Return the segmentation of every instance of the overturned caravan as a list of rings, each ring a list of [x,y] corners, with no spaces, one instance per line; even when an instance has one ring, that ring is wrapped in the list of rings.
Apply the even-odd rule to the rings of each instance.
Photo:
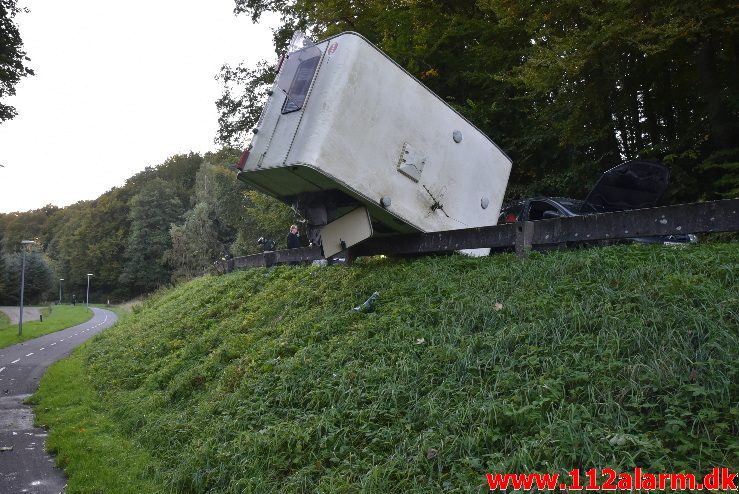
[[[368,238],[398,233],[431,232],[492,225],[496,224],[510,173],[511,161],[490,139],[421,83],[360,35],[347,32],[292,52],[281,65],[277,80],[263,109],[251,143],[240,160],[238,178],[256,188],[293,206],[306,220],[309,239],[322,246],[324,257],[330,257]]]

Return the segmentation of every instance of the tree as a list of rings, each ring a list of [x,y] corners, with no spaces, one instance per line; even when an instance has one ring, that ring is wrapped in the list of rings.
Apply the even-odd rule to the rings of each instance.
[[[11,213],[4,215],[4,231],[2,241],[0,245],[2,252],[6,254],[16,252],[21,241],[25,239],[36,239],[43,247],[46,242],[44,234],[48,220],[60,209],[57,207],[49,204],[41,208],[23,213]]]
[[[234,248],[236,252],[253,253],[259,250],[255,240],[259,237],[275,240],[277,249],[286,249],[286,238],[291,224],[296,222],[296,216],[291,208],[276,199],[254,190],[248,190],[244,193],[248,203],[245,209],[245,216],[247,220],[240,231]]]
[[[0,303],[7,298],[7,289],[5,285],[6,275],[6,265],[4,256],[0,255]]]
[[[548,126],[558,138],[558,147],[569,152],[546,175],[571,172],[571,182],[578,182],[586,169],[599,172],[625,159],[638,158],[657,158],[668,162],[673,172],[674,196],[686,199],[710,195],[717,187],[718,177],[702,171],[701,162],[716,163],[718,155],[725,162],[739,159],[737,115],[737,8],[732,4],[715,0],[697,4],[683,0],[671,0],[654,3],[614,0],[604,2],[565,0],[554,3],[534,3],[517,0],[486,0],[479,3],[482,10],[493,12],[505,23],[523,25],[529,34],[530,48],[523,63],[502,75],[520,87],[537,112],[531,114],[532,119]]]
[[[275,76],[275,66],[262,61],[253,70],[241,64],[233,68],[227,64],[222,67],[218,79],[223,84],[224,93],[216,102],[216,107],[219,113],[218,123],[219,127],[216,140],[225,146],[238,146],[243,144],[247,139],[252,128],[256,127],[261,111],[261,107],[266,98],[267,92]]]
[[[22,77],[33,75],[33,71],[25,64],[30,61],[23,50],[23,43],[18,29],[13,19],[20,10],[16,4],[16,0],[0,0],[0,123],[13,118],[17,113],[14,107],[2,103],[2,99],[15,94],[15,87]]]
[[[119,281],[127,286],[133,294],[147,293],[171,281],[171,269],[164,256],[171,244],[170,232],[171,224],[180,221],[183,211],[183,205],[177,196],[175,186],[160,178],[156,178],[143,185],[140,192],[132,199],[130,209],[131,226],[124,255],[125,263]]]
[[[236,161],[240,153],[229,150],[224,150],[215,154],[209,154],[197,173],[193,196],[193,200],[196,205],[202,203],[207,204],[209,209],[218,241],[225,246],[230,245],[235,239],[237,230],[244,219],[244,208],[245,204],[243,195],[245,188],[241,182],[236,180],[233,169],[228,167]]]
[[[264,236],[275,240],[280,244],[290,224],[296,221],[295,215],[289,207],[278,201],[253,190],[234,178],[232,164],[239,159],[240,152],[232,148],[224,148],[215,153],[208,153],[196,176],[193,199],[196,205],[188,214],[185,224],[181,227],[172,227],[173,257],[186,265],[192,265],[192,270],[185,269],[185,273],[192,272],[198,275],[215,260],[225,254],[242,255],[256,252],[260,249],[256,241],[258,237]],[[210,255],[201,258],[206,252]]]
[[[95,279],[91,289],[99,296],[104,293],[107,297],[122,299],[128,296],[127,288],[121,285],[118,280],[123,268],[123,258],[129,231],[129,204],[131,197],[131,190],[124,188],[112,189],[93,201],[83,201],[63,209],[49,218],[42,236],[47,255],[53,260],[59,277],[65,278],[65,292],[69,294],[77,293],[79,296],[86,288],[86,273],[94,273]]]
[[[191,152],[187,154],[174,155],[170,157],[163,163],[154,167],[147,166],[143,171],[138,173],[126,181],[125,187],[133,192],[134,195],[148,182],[156,178],[159,178],[171,184],[175,189],[176,194],[184,206],[187,205],[193,193],[193,189],[197,172],[203,161],[203,157],[197,153]]]
[[[37,304],[46,300],[46,296],[52,287],[53,273],[47,261],[41,252],[35,250],[25,255],[25,268],[24,301],[29,304]],[[5,256],[6,271],[5,282],[7,289],[5,293],[5,303],[15,304],[19,302],[22,261],[22,253],[17,253]]]
[[[217,259],[221,257],[224,250],[224,244],[219,241],[215,211],[205,202],[200,202],[187,213],[184,225],[172,225],[170,231],[172,246],[164,258],[173,266],[172,281],[184,281],[203,274],[213,263]]]

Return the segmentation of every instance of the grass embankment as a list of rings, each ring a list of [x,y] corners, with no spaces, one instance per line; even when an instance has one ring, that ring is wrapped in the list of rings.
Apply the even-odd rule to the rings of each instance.
[[[93,315],[92,311],[81,305],[76,306],[60,305],[42,308],[40,312],[43,317],[43,322],[36,320],[30,321],[24,320],[23,325],[23,332],[22,336],[18,337],[18,324],[10,324],[7,320],[5,325],[0,325],[0,349],[9,346],[31,339],[83,323],[91,319]]]
[[[69,492],[133,492],[199,492],[269,493],[296,492],[346,493],[351,492],[487,492],[485,472],[563,472],[576,468],[611,467],[623,473],[637,466],[652,472],[704,472],[715,466],[739,469],[739,297],[737,291],[738,245],[696,245],[682,249],[636,246],[535,255],[523,263],[509,255],[475,259],[458,256],[404,261],[372,259],[348,268],[282,268],[243,271],[222,277],[206,277],[152,297],[118,326],[102,334],[65,363],[48,373],[36,398],[39,422],[52,426],[48,442],[70,474]],[[380,292],[373,313],[351,312],[376,290]],[[100,465],[119,465],[100,480],[94,470]]]
[[[120,318],[124,317],[132,312],[132,303],[128,302],[128,303],[112,305],[104,304],[90,304],[90,306],[111,311],[113,312]]]
[[[127,437],[111,432],[117,430],[117,424],[102,412],[97,394],[88,384],[84,369],[77,357],[56,362],[53,367],[53,372],[47,372],[44,378],[43,406],[36,409],[37,418],[41,414],[44,423],[53,428],[55,437],[61,439],[50,444],[51,448],[62,448],[58,463],[73,480],[74,486],[64,492],[97,492],[129,494],[161,492],[156,483],[145,475],[153,461]],[[92,489],[84,486],[100,486]]]

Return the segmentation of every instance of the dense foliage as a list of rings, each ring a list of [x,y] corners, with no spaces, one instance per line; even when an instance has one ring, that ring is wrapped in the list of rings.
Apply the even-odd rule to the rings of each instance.
[[[735,2],[674,0],[650,2],[631,0],[532,2],[517,0],[369,0],[361,2],[350,0],[235,0],[236,10],[258,19],[266,10],[282,13],[282,26],[275,31],[275,52],[282,53],[293,30],[302,28],[318,39],[347,30],[356,31],[368,38],[487,133],[513,158],[514,166],[508,196],[537,193],[582,196],[600,172],[630,158],[652,158],[666,161],[673,173],[672,201],[735,196],[739,191],[739,112],[737,42],[739,18]],[[222,74],[226,89],[219,103],[222,142],[242,145],[257,119],[265,84],[274,79],[274,66],[266,63],[255,69],[224,67]]]
[[[43,300],[52,286],[53,273],[47,261],[39,251],[35,250],[25,255],[24,300],[25,304],[37,304]],[[23,256],[21,252],[5,256],[2,262],[4,269],[0,274],[4,278],[0,282],[0,293],[5,303],[15,305],[19,304],[21,273],[23,262]]]
[[[4,294],[6,289],[5,286],[6,268],[4,256],[0,255],[0,299],[4,299]]]
[[[702,475],[715,466],[739,470],[739,309],[737,244],[705,244],[676,249],[654,246],[617,247],[533,255],[524,263],[509,255],[473,259],[460,256],[425,258],[413,261],[365,260],[349,268],[288,267],[249,270],[219,277],[204,277],[173,290],[158,293],[126,319],[83,349],[74,362],[76,389],[53,372],[42,384],[38,420],[52,427],[49,443],[70,470],[69,492],[115,492],[117,477],[156,484],[136,492],[343,493],[488,492],[485,472],[565,472],[575,468],[610,467],[621,473],[640,467],[649,472],[691,472]],[[380,293],[371,312],[352,312],[376,290]],[[100,468],[96,465],[129,465],[122,468]],[[110,476],[107,484],[94,473]]]
[[[171,245],[169,230],[171,224],[179,222],[183,212],[182,202],[177,198],[174,187],[161,178],[156,178],[145,183],[138,194],[132,199],[130,213],[131,227],[124,256],[125,264],[119,280],[124,284],[131,286],[136,292],[145,293],[153,290],[169,282],[171,273],[164,259],[164,254]]]
[[[50,205],[34,211],[0,214],[0,259],[3,254],[14,260],[23,239],[36,239],[37,259],[45,265],[49,274],[42,289],[32,291],[34,301],[58,300],[58,279],[63,277],[63,300],[70,303],[74,295],[78,301],[84,300],[88,273],[92,273],[90,300],[94,302],[118,301],[144,294],[171,283],[201,275],[214,267],[212,262],[225,256],[257,252],[256,238],[270,235],[284,248],[284,237],[294,217],[289,208],[248,188],[236,179],[232,167],[240,155],[232,149],[224,149],[216,153],[179,155],[171,157],[159,166],[150,167],[128,179],[123,186],[112,189],[93,201],[83,201],[63,209]],[[14,304],[18,297],[17,272],[0,262],[0,303]]]
[[[14,19],[20,10],[17,6],[16,0],[0,0],[0,124],[4,121],[12,119],[16,114],[15,108],[2,102],[5,97],[15,95],[15,87],[22,78],[34,74],[27,64],[29,60],[23,49],[23,43],[18,29]]]

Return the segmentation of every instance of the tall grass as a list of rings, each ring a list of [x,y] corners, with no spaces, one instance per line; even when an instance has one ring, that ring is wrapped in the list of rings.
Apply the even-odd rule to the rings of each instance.
[[[635,246],[533,255],[524,263],[509,255],[478,259],[455,256],[412,260],[365,260],[350,268],[285,267],[244,271],[221,277],[207,277],[152,297],[117,327],[104,333],[76,357],[113,428],[150,455],[161,489],[179,492],[418,492],[486,492],[485,472],[563,472],[576,468],[609,467],[622,471],[638,466],[651,471],[703,472],[716,465],[739,469],[739,298],[736,281],[739,247],[719,244],[677,249]],[[381,292],[372,312],[351,311],[375,291]],[[54,420],[53,409],[41,420]]]

